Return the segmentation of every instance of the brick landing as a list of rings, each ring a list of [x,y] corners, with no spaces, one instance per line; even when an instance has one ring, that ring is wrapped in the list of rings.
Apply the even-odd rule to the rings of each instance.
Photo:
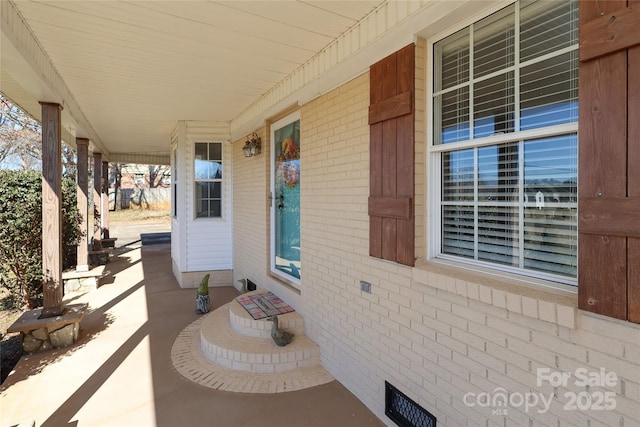
[[[206,387],[224,391],[248,393],[278,393],[299,390],[331,382],[334,378],[321,366],[310,366],[277,373],[261,373],[232,370],[210,362],[204,355],[201,349],[200,336],[200,331],[202,324],[207,317],[216,313],[210,313],[187,326],[178,336],[173,345],[171,352],[171,357],[175,370],[189,380]]]

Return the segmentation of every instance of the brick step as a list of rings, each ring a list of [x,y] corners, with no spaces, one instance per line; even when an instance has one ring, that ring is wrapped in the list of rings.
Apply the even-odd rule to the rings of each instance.
[[[234,299],[229,305],[229,312],[231,327],[237,332],[243,335],[261,338],[270,338],[272,322],[264,319],[255,320],[244,308],[241,304]],[[297,312],[292,312],[279,315],[278,318],[280,328],[291,332],[297,335],[304,335],[304,318]],[[244,294],[245,295],[251,295],[268,292],[265,289],[261,289]]]
[[[230,319],[230,306],[234,303],[228,303],[211,313],[203,320],[200,330],[200,341],[202,353],[211,362],[229,369],[250,372],[267,373],[284,372],[296,369],[320,365],[320,348],[303,334],[296,335],[291,343],[284,347],[277,346],[271,338],[263,338],[246,335],[233,330]]]
[[[180,333],[171,349],[171,357],[173,365],[177,371],[187,379],[203,386],[218,390],[247,393],[273,393],[293,391],[328,383],[333,380],[330,374],[320,365],[281,372],[261,373],[229,369],[208,360],[202,352],[200,331],[203,322],[209,316],[204,316],[199,318]]]

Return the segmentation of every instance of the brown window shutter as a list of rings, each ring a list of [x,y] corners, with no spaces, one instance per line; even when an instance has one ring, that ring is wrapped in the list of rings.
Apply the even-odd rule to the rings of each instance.
[[[599,2],[580,0],[579,173],[579,305],[581,309],[620,319],[640,323],[640,125],[640,83],[637,77],[640,73],[640,39],[636,30],[634,35],[629,35],[629,29],[640,27],[640,1],[627,7],[627,1],[603,1]]]
[[[414,212],[414,125],[415,112],[414,103],[415,46],[411,44],[371,66],[370,73],[370,101],[369,114],[370,136],[370,193],[369,204],[370,228],[370,256],[413,266],[415,261],[414,254],[415,225]]]

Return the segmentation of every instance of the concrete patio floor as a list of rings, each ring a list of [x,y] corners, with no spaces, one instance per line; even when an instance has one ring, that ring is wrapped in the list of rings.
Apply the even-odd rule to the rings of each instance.
[[[223,392],[197,385],[184,378],[173,368],[170,353],[175,339],[184,328],[199,317],[195,313],[195,289],[180,289],[172,275],[169,245],[140,246],[140,242],[132,242],[127,246],[118,248],[107,268],[109,274],[102,279],[100,289],[88,293],[65,296],[66,303],[88,302],[89,310],[81,325],[82,330],[78,343],[71,348],[24,356],[3,385],[0,394],[0,426],[13,426],[23,421],[34,421],[37,426],[239,426],[383,426],[381,421],[337,381],[300,391],[263,395]],[[233,287],[211,288],[212,311],[239,295]]]

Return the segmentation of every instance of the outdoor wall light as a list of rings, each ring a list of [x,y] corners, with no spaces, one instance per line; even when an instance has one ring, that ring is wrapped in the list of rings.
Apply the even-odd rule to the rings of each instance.
[[[243,152],[245,157],[251,157],[255,155],[260,154],[261,150],[261,138],[255,133],[251,134],[253,135],[248,136],[243,148]]]

